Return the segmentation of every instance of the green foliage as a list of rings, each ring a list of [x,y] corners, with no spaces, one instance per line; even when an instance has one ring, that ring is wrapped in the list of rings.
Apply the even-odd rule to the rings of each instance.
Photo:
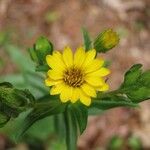
[[[92,49],[92,42],[88,32],[85,28],[82,28],[82,32],[84,41],[85,50],[88,51],[88,50]]]
[[[13,88],[13,87],[10,83],[4,82],[5,83],[0,83],[0,109],[0,126],[1,126],[8,122],[11,117],[17,117],[20,113],[24,111],[29,107],[33,105],[35,100],[31,93],[27,90],[20,90]]]
[[[121,86],[119,90],[123,93],[126,94],[127,97],[133,101],[131,102],[133,102],[137,103],[142,101],[147,100],[150,98],[150,70],[148,70],[144,72],[143,73],[141,67],[143,66],[140,64],[135,64],[137,65],[133,65],[126,73],[124,79],[124,81]]]
[[[106,94],[102,94],[99,98],[98,96],[95,100],[94,98],[93,101],[90,107],[91,108],[95,107],[96,108],[100,109],[101,110],[106,110],[117,107],[134,107],[132,108],[139,106],[135,103],[134,103],[129,99],[122,95],[123,96],[118,96],[119,92],[118,94],[112,93],[108,94],[110,93]]]
[[[60,101],[55,99],[56,100],[52,100],[48,102],[42,102],[36,103],[33,107],[33,108],[25,118],[22,122],[21,124],[21,128],[16,132],[16,140],[18,140],[18,138],[24,134],[29,128],[33,124],[39,120],[49,116],[54,115],[61,113],[65,111],[66,104],[63,105]]]
[[[135,64],[126,72],[124,77],[124,81],[121,85],[117,90],[104,93],[99,93],[97,97],[98,98],[94,98],[90,107],[89,110],[90,112],[90,109],[97,108],[101,110],[106,110],[117,107],[138,107],[138,103],[142,101],[147,100],[150,98],[150,71],[148,70],[143,72],[141,68],[143,66],[140,64]],[[99,113],[98,110],[97,113]]]
[[[17,66],[19,71],[18,73],[2,76],[0,78],[0,82],[7,81],[11,83],[17,88],[23,88],[29,89],[31,93],[34,93],[35,98],[38,98],[44,94],[48,93],[48,89],[44,86],[43,77],[44,77],[42,73],[35,72],[35,68],[33,63],[28,56],[24,53],[20,51],[20,49],[15,46],[9,45],[8,45],[5,47],[6,51],[10,57],[10,58]]]
[[[70,108],[72,112],[72,113],[74,116],[76,123],[79,128],[81,135],[85,129],[87,124],[88,112],[87,107],[82,104],[79,102],[78,102],[74,104],[70,104]]]
[[[125,73],[124,81],[121,87],[122,88],[134,85],[138,79],[142,72],[141,67],[143,66],[141,64],[137,64],[133,66]]]

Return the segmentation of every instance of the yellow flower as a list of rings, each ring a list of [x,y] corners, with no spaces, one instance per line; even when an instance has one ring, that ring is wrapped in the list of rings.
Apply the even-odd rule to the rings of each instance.
[[[50,68],[51,68],[47,73],[47,78],[45,81],[45,85],[48,86],[53,86],[50,90],[50,94],[53,95],[60,94],[60,98],[61,102],[66,103],[64,102],[70,101],[74,103],[78,100],[85,105],[88,106],[91,104],[91,97],[96,97],[96,91],[105,91],[109,89],[108,83],[107,85],[103,77],[109,74],[110,72],[108,69],[103,67],[104,61],[103,59],[99,59],[95,58],[96,54],[96,50],[94,49],[90,50],[86,53],[83,47],[79,47],[76,51],[74,55],[73,55],[72,51],[69,47],[65,47],[63,53],[61,53],[58,51],[54,51],[52,55],[47,55],[46,57],[46,61]]]

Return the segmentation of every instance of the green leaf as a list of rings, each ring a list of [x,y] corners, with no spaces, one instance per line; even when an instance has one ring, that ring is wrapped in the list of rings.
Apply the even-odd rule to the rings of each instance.
[[[95,115],[99,115],[105,112],[103,111],[105,110],[97,109],[99,108],[90,107],[88,110],[88,115],[94,116]]]
[[[138,103],[142,101],[147,100],[150,98],[150,70],[148,70],[144,72],[143,73],[141,67],[143,66],[140,64],[136,64],[132,66],[125,74],[124,81],[121,86],[120,89],[119,89],[121,93],[126,95],[129,99],[131,99],[132,102]]]
[[[36,67],[36,71],[41,72],[47,72],[49,70],[49,66],[47,65],[40,65]]]
[[[137,107],[138,105],[134,103],[125,97],[124,96],[110,95],[105,97],[105,93],[103,96],[104,97],[93,99],[92,103],[90,107],[94,107],[102,110],[105,110],[117,107]]]
[[[145,72],[141,74],[139,81],[141,84],[149,88],[150,88],[150,70],[149,70],[145,71]]]
[[[11,45],[7,45],[6,48],[6,50],[8,53],[13,62],[18,66],[20,70],[24,72],[24,71],[28,70],[29,71],[33,71],[34,69],[34,65],[31,60],[30,60],[28,56],[27,56],[22,52],[21,51],[18,47]]]
[[[65,112],[64,113],[65,120],[66,130],[66,140],[67,150],[76,150],[77,148],[77,124],[76,119],[74,115],[74,112],[72,110],[71,105],[68,105],[68,106]]]
[[[40,102],[42,103],[37,103],[31,111],[22,122],[20,125],[20,127],[15,135],[15,139],[18,140],[32,125],[39,120],[45,118],[45,117],[61,113],[65,111],[66,104],[62,104],[59,100],[55,100],[54,102],[53,100],[45,103]]]
[[[4,75],[0,77],[0,82],[2,82],[6,81],[12,83],[16,88],[20,88],[24,87],[25,89],[26,86],[24,82],[24,79],[22,75],[20,74],[12,74],[8,75]]]
[[[143,66],[140,64],[136,64],[132,66],[125,74],[124,81],[121,87],[121,88],[132,85],[135,83],[136,83],[142,72],[141,67]]]
[[[84,41],[85,50],[87,51],[91,49],[92,47],[92,42],[89,35],[88,31],[84,28],[82,28],[83,37]]]
[[[74,118],[76,119],[81,135],[85,129],[87,125],[87,121],[88,115],[87,107],[82,104],[79,102],[78,102],[74,104],[71,104],[70,109],[72,109],[72,114],[73,112]]]
[[[36,52],[34,48],[29,48],[28,50],[31,58],[34,62],[38,63],[38,58]]]
[[[134,64],[125,74],[124,81],[121,85],[120,88],[114,91],[107,92],[98,94],[97,98],[93,99],[92,104],[90,108],[94,108],[93,107],[97,108],[101,110],[106,110],[112,108],[124,106],[125,107],[135,107],[139,106],[137,104],[145,100],[146,100],[150,99],[150,87],[148,83],[150,83],[150,71],[148,70],[144,72],[143,73],[141,67],[143,66],[140,64]]]
[[[62,114],[57,114],[59,115],[54,115],[53,117],[54,125],[53,123],[55,131],[55,132],[60,139],[60,140],[64,139],[65,131],[64,117],[64,115]]]
[[[131,92],[132,91],[127,91],[126,93],[129,98],[133,100],[132,101],[136,102],[137,103],[141,102],[145,100],[150,99],[150,88],[145,87],[141,87],[137,89],[136,89]]]

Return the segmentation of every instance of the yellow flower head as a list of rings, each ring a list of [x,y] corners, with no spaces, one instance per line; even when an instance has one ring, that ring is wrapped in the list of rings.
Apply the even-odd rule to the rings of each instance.
[[[65,47],[63,53],[61,53],[58,51],[54,51],[52,55],[47,55],[46,57],[46,61],[50,68],[51,68],[47,73],[47,78],[45,81],[45,85],[48,86],[53,86],[50,90],[50,94],[53,95],[60,94],[60,98],[61,102],[66,103],[64,102],[70,101],[74,103],[78,100],[80,100],[84,105],[89,106],[91,103],[91,97],[96,97],[96,91],[104,91],[108,90],[109,86],[104,82],[106,81],[102,78],[105,76],[109,74],[110,72],[108,69],[103,67],[104,61],[105,60],[95,58],[96,54],[96,53],[95,49],[90,50],[86,53],[83,47],[78,48],[73,56],[72,50],[68,47]]]

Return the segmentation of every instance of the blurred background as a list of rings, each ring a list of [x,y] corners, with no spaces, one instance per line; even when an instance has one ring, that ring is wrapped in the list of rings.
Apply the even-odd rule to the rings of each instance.
[[[82,38],[81,27],[86,27],[92,37],[95,38],[97,34],[107,28],[113,28],[120,36],[120,44],[102,57],[110,61],[110,67],[112,72],[109,78],[110,88],[114,89],[118,87],[123,79],[123,75],[126,70],[135,63],[142,63],[145,69],[150,68],[150,0],[67,0],[0,0],[0,80],[4,80],[3,76],[8,81],[12,81],[17,87],[21,88],[24,86],[18,83],[22,81],[22,78],[19,74],[21,65],[24,60],[25,55],[28,55],[27,48],[31,47],[37,38],[42,35],[48,37],[50,41],[52,41],[56,49],[62,49],[64,46],[69,45],[74,49],[83,43]],[[147,101],[140,104],[141,107],[135,110],[127,108],[116,108],[102,113],[102,115],[89,117],[88,127],[84,133],[78,140],[78,149],[81,150],[129,150],[150,150],[150,102]],[[20,143],[16,144],[13,141],[10,137],[13,134],[11,130],[12,126],[10,124],[5,128],[0,130],[0,150],[10,150],[13,146],[13,150],[65,150],[64,141],[58,140],[53,131],[52,122],[50,117],[49,117],[34,125],[31,129],[25,136]],[[31,66],[27,64],[27,68],[33,67]],[[17,62],[13,60],[17,58]]]

